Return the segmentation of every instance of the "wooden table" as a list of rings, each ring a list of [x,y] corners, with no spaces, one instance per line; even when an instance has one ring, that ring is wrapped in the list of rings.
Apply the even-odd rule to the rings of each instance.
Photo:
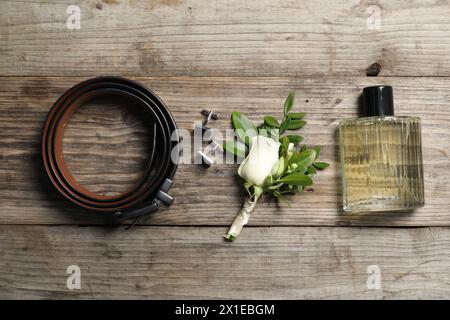
[[[337,298],[414,298],[450,298],[450,5],[448,1],[315,1],[281,0],[216,1],[196,0],[45,0],[15,1],[1,0],[0,7],[0,298],[273,298],[282,299]],[[212,108],[223,116],[212,125],[220,129],[228,128],[231,111],[242,111],[258,122],[268,112],[281,117],[281,105],[289,90],[296,90],[296,110],[308,112],[308,124],[302,132],[306,143],[323,145],[322,158],[332,166],[317,177],[313,191],[294,197],[291,207],[263,198],[250,222],[236,243],[223,242],[222,236],[238,211],[245,194],[235,181],[236,165],[216,165],[207,170],[197,165],[180,165],[172,192],[177,202],[139,221],[134,228],[105,226],[105,220],[70,205],[52,189],[40,163],[40,131],[51,104],[67,89],[85,79],[100,75],[121,75],[140,81],[154,90],[165,101],[181,128],[191,129],[194,121],[201,121],[201,109]],[[395,89],[396,114],[422,116],[426,206],[413,212],[352,215],[342,213],[336,128],[340,119],[355,117],[362,86],[390,83]],[[64,140],[66,159],[81,182],[97,192],[120,191],[140,172],[145,156],[145,129],[138,113],[129,113],[124,106],[105,104],[79,110],[70,124]],[[68,29],[66,8],[75,3],[81,10],[81,29]],[[66,268],[77,264],[81,271],[81,289],[68,290]],[[381,272],[381,288],[375,291],[366,285],[371,265],[377,265]],[[378,63],[382,70],[374,70],[373,63]]]

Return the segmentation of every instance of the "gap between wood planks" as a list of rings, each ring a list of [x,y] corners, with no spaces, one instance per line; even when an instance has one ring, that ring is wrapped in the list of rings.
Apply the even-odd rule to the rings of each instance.
[[[240,76],[232,75],[219,75],[215,76],[211,75],[200,75],[196,76],[184,75],[177,76],[153,75],[118,74],[117,74],[104,73],[106,74],[99,74],[87,76],[51,75],[41,75],[43,76],[35,75],[0,75],[0,78],[59,78],[63,79],[65,78],[72,79],[76,78],[87,79],[103,76],[116,76],[134,79],[146,78],[159,79],[157,78],[166,79],[197,79],[215,78],[217,79],[250,78],[271,79],[276,78],[321,79],[336,79],[341,78],[345,79],[370,78],[376,79],[377,78],[427,78],[431,79],[436,78],[450,78],[450,75],[389,75],[367,76],[360,74],[350,75],[346,74],[342,75],[334,74],[336,75],[289,75],[285,76],[249,75]]]

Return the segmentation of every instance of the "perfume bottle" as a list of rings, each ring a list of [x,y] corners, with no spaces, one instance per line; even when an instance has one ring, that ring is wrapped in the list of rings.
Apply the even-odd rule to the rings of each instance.
[[[424,191],[421,140],[421,123],[419,117],[410,116],[394,116],[393,91],[392,86],[375,86],[363,88],[364,106],[362,118],[348,119],[341,121],[339,126],[340,136],[340,154],[343,191],[343,210],[349,212],[406,210],[424,206]]]

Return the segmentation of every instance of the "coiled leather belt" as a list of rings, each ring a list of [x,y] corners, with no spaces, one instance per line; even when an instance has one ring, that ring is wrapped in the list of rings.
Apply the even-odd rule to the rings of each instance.
[[[151,90],[136,82],[121,77],[97,77],[80,83],[67,91],[55,102],[48,115],[43,129],[42,146],[42,153],[45,169],[54,187],[66,198],[72,202],[88,210],[110,214],[117,221],[140,216],[157,210],[162,202],[168,205],[172,204],[173,198],[167,193],[172,184],[172,180],[177,168],[176,164],[171,160],[172,149],[177,145],[179,138],[177,134],[175,121],[165,105]],[[95,194],[79,184],[69,170],[64,160],[63,149],[63,138],[65,129],[70,119],[78,107],[95,98],[112,95],[124,97],[136,101],[148,111],[154,123],[153,130],[152,151],[147,163],[145,172],[141,179],[130,189],[119,195],[109,196]]]

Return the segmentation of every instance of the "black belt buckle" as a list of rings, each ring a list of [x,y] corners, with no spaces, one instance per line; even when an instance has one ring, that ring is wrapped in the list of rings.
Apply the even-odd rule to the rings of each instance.
[[[140,208],[128,211],[119,211],[114,213],[113,217],[114,223],[119,223],[132,218],[136,218],[150,213],[155,211],[159,209],[161,202],[168,206],[172,205],[174,198],[167,193],[174,182],[170,179],[166,178],[160,188],[157,192],[155,197],[150,205]]]

